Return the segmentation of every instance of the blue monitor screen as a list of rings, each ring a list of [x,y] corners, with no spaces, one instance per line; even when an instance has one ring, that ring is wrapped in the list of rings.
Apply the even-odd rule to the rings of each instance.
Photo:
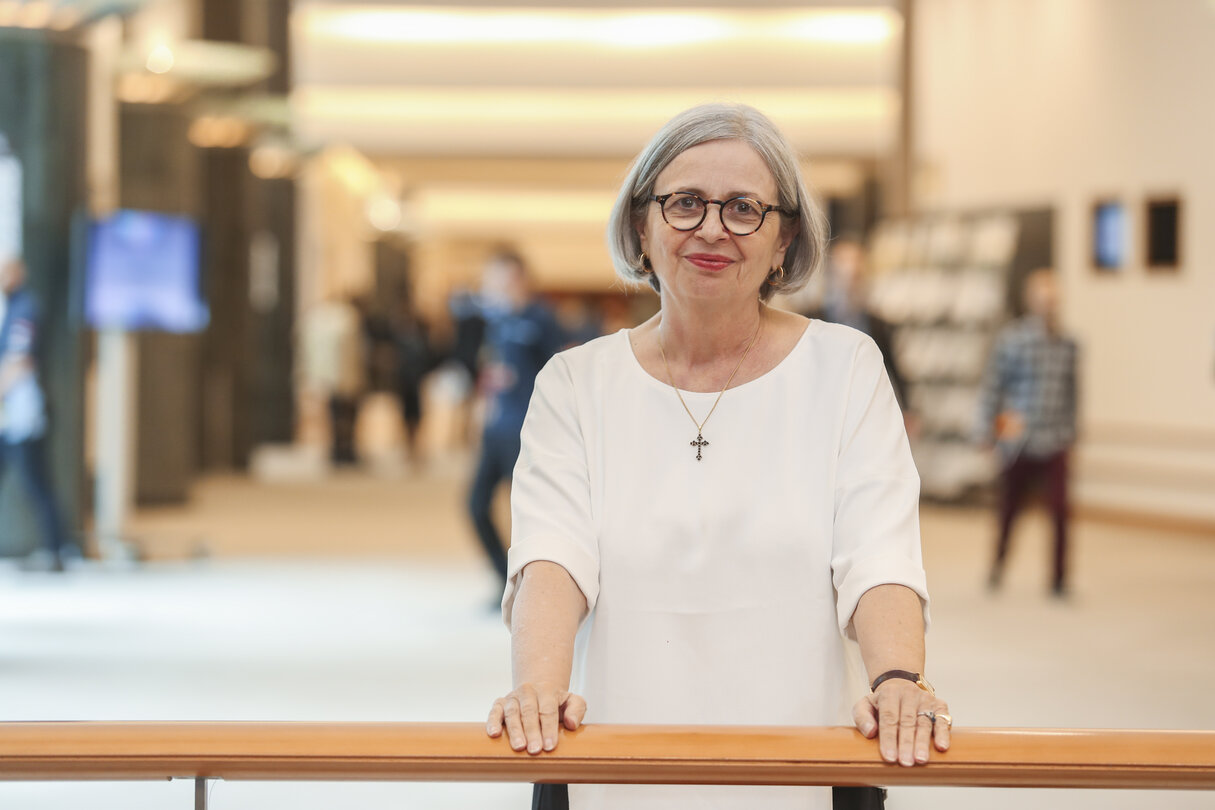
[[[200,290],[200,234],[197,224],[186,218],[156,213],[125,210],[90,225],[84,303],[86,320],[95,328],[158,331],[184,333],[204,330],[209,320],[209,312]]]
[[[1093,260],[1096,268],[1107,271],[1121,269],[1125,260],[1126,234],[1126,217],[1122,204],[1115,202],[1097,204],[1094,209],[1093,238]]]

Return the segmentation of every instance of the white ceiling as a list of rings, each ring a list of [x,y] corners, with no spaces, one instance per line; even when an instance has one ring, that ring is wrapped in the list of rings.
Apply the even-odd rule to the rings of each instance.
[[[297,1],[292,19],[293,109],[298,137],[309,143],[344,142],[373,155],[632,156],[662,122],[683,108],[707,100],[743,101],[770,113],[803,153],[880,157],[893,143],[898,110],[897,65],[900,19],[888,3],[839,1],[830,3],[771,2],[744,8],[725,2],[666,2],[662,8],[638,8],[638,2],[563,3],[531,0],[525,8],[504,1],[448,2],[441,5]]]

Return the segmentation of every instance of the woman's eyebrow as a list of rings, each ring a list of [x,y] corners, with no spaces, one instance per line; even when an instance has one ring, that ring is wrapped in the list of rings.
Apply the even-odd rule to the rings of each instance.
[[[739,197],[745,197],[757,200],[762,198],[756,192],[743,190],[733,190],[728,192],[720,199],[727,200]],[[679,187],[671,192],[688,192],[696,194],[704,199],[708,199],[711,195],[707,194],[703,189],[696,187]]]

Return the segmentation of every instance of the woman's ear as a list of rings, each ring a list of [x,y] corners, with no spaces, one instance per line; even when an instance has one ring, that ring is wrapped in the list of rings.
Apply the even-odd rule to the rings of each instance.
[[[780,240],[778,246],[778,250],[783,254],[798,235],[800,231],[800,223],[793,222],[787,225],[782,224]]]

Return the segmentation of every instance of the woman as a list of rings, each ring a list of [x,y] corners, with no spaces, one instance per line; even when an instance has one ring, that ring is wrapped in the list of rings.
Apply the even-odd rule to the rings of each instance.
[[[769,120],[749,107],[713,105],[690,109],[667,124],[635,161],[611,216],[609,243],[620,274],[649,282],[661,297],[661,310],[651,321],[557,355],[540,374],[526,420],[512,494],[513,536],[503,611],[513,637],[514,690],[494,703],[486,728],[492,737],[505,732],[513,748],[537,754],[557,746],[559,726],[575,730],[586,717],[602,723],[800,725],[838,725],[863,687],[850,668],[850,639],[857,640],[872,689],[853,707],[852,720],[888,762],[912,765],[949,746],[948,707],[922,685],[926,591],[918,538],[918,483],[902,421],[878,351],[861,333],[766,307],[773,293],[803,285],[822,255],[824,224],[802,181],[793,151]],[[570,785],[570,808],[826,808],[832,796],[826,788]],[[573,660],[579,660],[575,692],[569,691]]]

